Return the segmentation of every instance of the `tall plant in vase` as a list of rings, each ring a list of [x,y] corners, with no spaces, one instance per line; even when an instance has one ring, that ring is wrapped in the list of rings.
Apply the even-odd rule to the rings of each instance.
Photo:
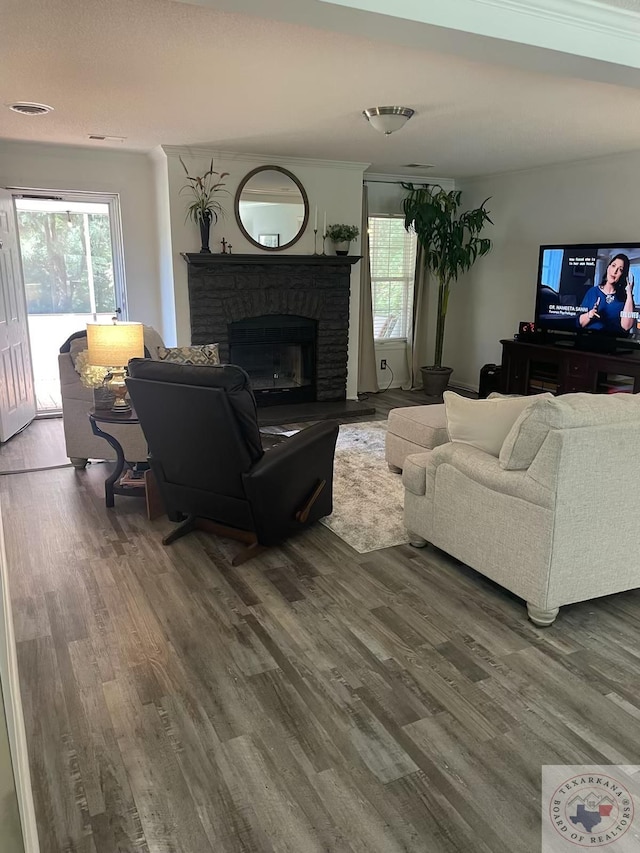
[[[424,265],[436,277],[438,284],[438,299],[434,364],[421,368],[424,391],[430,396],[441,396],[448,384],[452,371],[451,367],[443,367],[442,360],[448,302],[451,284],[463,273],[467,272],[479,257],[486,255],[492,247],[491,240],[480,235],[487,222],[493,224],[486,207],[487,199],[477,208],[459,214],[462,192],[454,190],[447,191],[438,185],[417,186],[403,183],[403,188],[409,191],[403,201],[403,209],[406,229],[415,231],[418,242],[422,248]]]
[[[183,160],[179,157],[180,162],[185,172],[187,183],[181,188],[180,193],[186,193],[193,199],[187,206],[186,220],[190,219],[195,223],[199,225],[201,238],[201,253],[210,253],[209,242],[210,228],[217,223],[219,216],[224,213],[220,202],[216,196],[227,193],[223,179],[228,176],[228,172],[219,173],[213,169],[213,158],[208,169],[202,176],[191,176]]]

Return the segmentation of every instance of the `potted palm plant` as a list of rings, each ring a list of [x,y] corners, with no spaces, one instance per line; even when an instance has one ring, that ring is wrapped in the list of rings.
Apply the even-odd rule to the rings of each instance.
[[[209,242],[209,237],[211,225],[215,225],[223,211],[220,202],[215,196],[228,191],[222,189],[225,185],[222,179],[228,176],[228,172],[217,173],[213,168],[213,158],[211,160],[209,169],[201,176],[191,176],[183,160],[179,157],[180,162],[185,172],[187,183],[181,188],[180,193],[188,193],[193,199],[187,206],[186,219],[190,219],[200,226],[201,240],[201,253],[210,253]]]
[[[328,225],[325,236],[333,242],[337,255],[347,255],[350,247],[350,242],[359,236],[359,228],[356,226],[340,224]]]
[[[487,254],[493,246],[489,238],[479,236],[486,222],[492,223],[486,207],[487,199],[477,208],[459,214],[462,192],[455,190],[447,191],[438,185],[416,186],[402,183],[403,188],[409,191],[403,202],[406,229],[415,231],[417,239],[422,248],[425,267],[436,277],[438,284],[438,299],[434,364],[421,368],[424,391],[428,396],[441,396],[448,384],[453,368],[442,366],[442,359],[448,301],[451,283],[463,273],[468,271],[478,258]]]

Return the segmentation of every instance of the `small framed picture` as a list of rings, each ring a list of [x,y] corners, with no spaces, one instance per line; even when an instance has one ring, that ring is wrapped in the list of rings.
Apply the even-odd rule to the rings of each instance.
[[[259,243],[264,246],[270,248],[278,248],[280,245],[280,234],[260,234],[258,238]]]

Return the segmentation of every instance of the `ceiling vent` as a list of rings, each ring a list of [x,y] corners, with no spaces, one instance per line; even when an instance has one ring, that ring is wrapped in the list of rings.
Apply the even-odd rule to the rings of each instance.
[[[9,108],[13,111],[25,115],[34,116],[43,115],[52,112],[54,108],[48,105],[30,102],[19,102],[9,105]]]
[[[87,137],[92,141],[111,142],[119,142],[121,143],[125,141],[126,137],[124,137],[109,135],[91,134]]]
[[[434,164],[409,163],[404,165],[403,168],[420,169],[430,169],[435,168]]]

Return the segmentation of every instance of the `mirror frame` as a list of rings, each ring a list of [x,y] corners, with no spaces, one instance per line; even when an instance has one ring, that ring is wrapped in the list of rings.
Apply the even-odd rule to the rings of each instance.
[[[309,221],[309,203],[307,194],[301,182],[293,173],[282,167],[275,165],[264,165],[251,170],[243,179],[238,186],[234,199],[234,211],[237,224],[244,237],[254,246],[264,251],[271,252],[282,251],[292,246],[299,241],[305,232]],[[248,233],[243,224],[240,215],[240,203],[242,191],[250,179],[257,174],[268,170],[274,170],[287,176],[296,184],[302,196],[304,207],[304,218],[300,229],[294,238],[285,244],[275,247],[268,247],[261,244]]]

